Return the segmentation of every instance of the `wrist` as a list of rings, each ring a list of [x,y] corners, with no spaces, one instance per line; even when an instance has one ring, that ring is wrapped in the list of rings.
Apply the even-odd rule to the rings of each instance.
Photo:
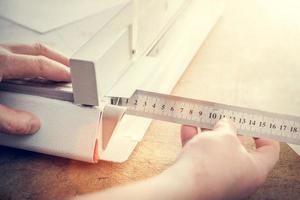
[[[165,176],[161,179],[168,180],[170,186],[174,192],[174,197],[176,194],[177,199],[193,200],[195,199],[199,200],[200,199],[204,199],[208,200],[213,199],[207,195],[206,186],[205,176],[205,172],[203,171],[201,166],[197,166],[197,169],[195,165],[195,164],[191,162],[185,161],[181,159],[179,162],[177,162],[163,173],[162,172],[161,176]]]
[[[220,184],[213,174],[211,174],[209,169],[207,169],[204,163],[200,162],[196,162],[185,157],[186,158],[181,158],[172,166],[161,175],[167,176],[166,180],[169,180],[172,184],[173,189],[179,198],[177,199],[196,200],[202,199],[207,200],[215,200],[222,199],[226,196],[226,192],[223,187],[218,187]]]

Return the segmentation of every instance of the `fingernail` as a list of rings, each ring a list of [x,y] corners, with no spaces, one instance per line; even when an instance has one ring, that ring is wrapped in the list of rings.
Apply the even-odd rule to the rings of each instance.
[[[71,73],[69,68],[65,70],[67,70],[67,71],[65,75],[65,79],[63,79],[67,82],[71,82]]]
[[[30,126],[31,126],[30,129],[29,134],[33,134],[37,132],[40,128],[40,124],[41,124],[39,119],[34,117],[32,117],[29,122]]]

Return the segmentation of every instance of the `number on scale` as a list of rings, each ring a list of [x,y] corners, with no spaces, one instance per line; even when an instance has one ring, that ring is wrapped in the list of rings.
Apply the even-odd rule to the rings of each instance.
[[[290,132],[295,133],[297,133],[297,127],[291,127]]]
[[[259,125],[259,127],[263,127],[262,128],[266,126],[266,122],[260,122]]]
[[[266,128],[272,130],[277,130],[282,131],[286,133],[288,132],[293,133],[298,133],[298,128],[300,127],[294,126],[289,126],[283,123],[284,122],[280,123],[275,123],[271,122],[271,123],[264,121],[258,121],[257,118],[252,118],[250,119],[246,117],[242,118],[237,116],[240,115],[246,114],[248,113],[237,112],[233,112],[233,113],[229,115],[220,113],[220,110],[217,110],[213,112],[209,112],[208,114],[208,118],[212,120],[227,118],[239,124],[247,126],[262,128]],[[169,111],[173,113],[181,113],[184,115],[194,115],[194,113],[198,113],[199,117],[207,116],[202,112],[203,108],[199,109],[191,109],[191,107],[186,107],[184,104],[180,106],[182,107],[176,108],[176,105],[180,104],[179,103],[179,102],[172,103],[173,106],[171,106],[171,99],[169,103],[167,99],[162,99],[163,100],[165,100],[165,104],[163,104],[159,107],[158,107],[156,102],[161,100],[161,99],[156,98],[155,101],[149,100],[143,100],[141,106],[144,107],[150,106],[154,109],[158,109],[158,111],[164,112],[167,108],[168,106]],[[150,99],[146,96],[141,96],[143,97],[135,96],[133,100],[133,105],[134,105],[136,109],[142,109],[138,107],[139,101],[139,99]],[[128,98],[124,101],[127,106],[130,103]],[[208,108],[209,109],[214,109],[214,107],[210,107],[208,106],[204,108],[204,109]],[[188,113],[183,113],[187,109]],[[260,116],[264,119],[264,115]],[[197,106],[197,103],[192,106]],[[276,118],[272,119],[276,121]],[[145,111],[144,108],[143,111]],[[200,120],[200,118],[197,119]]]
[[[212,119],[216,119],[217,118],[217,114],[215,113],[209,113],[209,118]]]
[[[276,129],[276,124],[270,123],[270,124],[269,128],[272,129]]]
[[[239,120],[239,124],[245,124],[246,123],[246,119],[244,118],[240,118]]]
[[[256,121],[254,120],[249,120],[249,125],[251,125],[255,126],[256,125]]]

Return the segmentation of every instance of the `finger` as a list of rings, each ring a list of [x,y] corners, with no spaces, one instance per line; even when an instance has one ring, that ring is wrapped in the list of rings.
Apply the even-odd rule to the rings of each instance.
[[[255,138],[255,140],[254,138],[255,142],[257,150],[258,150],[268,147],[273,147],[278,149],[279,151],[280,147],[280,146],[279,142],[269,139],[263,138]]]
[[[182,146],[183,146],[196,135],[197,135],[198,131],[198,128],[196,127],[184,125],[181,128],[181,138]],[[199,129],[199,133],[201,130],[202,129]]]
[[[220,120],[215,124],[215,125],[213,129],[214,132],[219,133],[231,134],[235,135],[237,134],[236,129],[231,120],[224,118]]]
[[[253,157],[254,157],[259,164],[267,171],[264,172],[268,173],[274,166],[278,160],[279,158],[280,147],[279,143],[270,139],[266,139],[258,138],[259,139],[255,139],[256,149],[256,151],[252,152]]]
[[[37,132],[40,128],[40,123],[39,119],[32,114],[27,112],[14,110],[1,105],[0,106],[0,133],[15,134],[19,135],[24,134],[32,134]]]
[[[11,79],[34,78],[38,78],[40,77],[48,80],[57,81],[62,81],[69,82],[71,81],[70,70],[69,68],[62,64],[50,59],[43,56],[35,56],[16,54],[8,55],[4,65],[6,65],[2,69],[2,73],[3,79]]]
[[[27,44],[2,44],[1,46],[9,50],[13,53],[19,54],[23,54],[37,56],[44,56],[52,60],[54,60],[66,66],[69,66],[69,60],[66,56],[59,53],[45,45],[40,43],[36,43],[31,45]]]

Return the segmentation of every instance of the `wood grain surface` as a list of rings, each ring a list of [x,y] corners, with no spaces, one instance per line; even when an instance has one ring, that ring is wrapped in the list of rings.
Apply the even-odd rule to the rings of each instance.
[[[282,1],[278,0],[247,0],[243,1],[231,0],[224,15],[201,48],[175,88],[172,94],[211,101],[227,103],[270,111],[291,114],[300,115],[300,86],[299,82],[300,70],[300,16],[299,12],[300,4],[295,0]],[[158,174],[173,163],[181,149],[179,125],[158,121],[154,121],[149,128],[143,140],[137,147],[129,160],[121,164],[101,162],[95,165],[46,155],[3,147],[0,147],[0,199],[59,199],[101,190],[111,187],[147,178]],[[300,199],[300,157],[286,144],[281,143],[280,160],[270,174],[265,184],[254,194],[248,199],[255,200]],[[245,142],[246,148],[253,149],[252,140],[248,138]]]

